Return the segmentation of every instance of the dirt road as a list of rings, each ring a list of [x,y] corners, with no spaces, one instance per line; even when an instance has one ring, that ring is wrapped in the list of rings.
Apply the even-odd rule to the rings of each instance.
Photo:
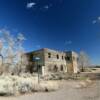
[[[59,90],[55,92],[39,93],[28,94],[26,95],[14,97],[0,97],[0,100],[100,100],[100,81],[96,81],[94,84],[89,87],[85,88],[76,88],[78,83],[77,81],[65,81],[67,82],[62,82],[61,84],[62,86]]]

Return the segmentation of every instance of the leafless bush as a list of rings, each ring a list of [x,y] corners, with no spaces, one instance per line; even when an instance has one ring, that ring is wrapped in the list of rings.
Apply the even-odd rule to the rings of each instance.
[[[19,76],[13,76],[9,75],[7,76],[3,75],[1,76],[0,77],[0,95],[13,95],[27,93],[32,92],[36,92],[37,91],[38,92],[43,91],[41,92],[49,91],[53,91],[58,89],[59,87],[57,83],[56,82],[48,81],[42,81],[39,85],[37,81],[34,77],[30,76],[32,77],[25,77],[27,78]]]
[[[0,61],[0,67],[1,71],[0,73],[15,73],[19,74],[21,72],[25,72],[26,65],[28,64],[28,61],[24,51],[23,44],[23,43],[25,39],[26,38],[22,35],[24,34],[19,33],[16,37],[12,36],[10,31],[3,29],[1,30],[0,31],[2,34],[1,38],[0,39],[0,56],[1,60]]]

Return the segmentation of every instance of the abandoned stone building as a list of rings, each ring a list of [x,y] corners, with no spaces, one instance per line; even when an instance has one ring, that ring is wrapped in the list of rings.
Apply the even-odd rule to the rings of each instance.
[[[78,71],[78,62],[77,64],[78,57],[77,53],[76,53],[72,51],[66,52],[62,52],[54,50],[48,49],[49,48],[44,48],[39,50],[38,50],[28,53],[27,54],[29,62],[29,67],[31,72],[35,72],[39,71],[42,75],[47,75],[47,74],[59,72],[64,73],[77,73]],[[37,58],[39,59],[36,59]]]

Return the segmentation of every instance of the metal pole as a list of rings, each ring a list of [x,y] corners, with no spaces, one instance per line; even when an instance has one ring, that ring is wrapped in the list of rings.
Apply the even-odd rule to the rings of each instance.
[[[39,77],[40,79],[39,74],[39,66],[38,61],[37,61],[38,73],[38,85],[40,82],[40,80]]]
[[[37,67],[38,79],[38,85],[40,82],[40,74],[39,71],[40,73],[39,68],[39,62],[40,58],[39,57],[35,57],[35,61],[37,62]]]

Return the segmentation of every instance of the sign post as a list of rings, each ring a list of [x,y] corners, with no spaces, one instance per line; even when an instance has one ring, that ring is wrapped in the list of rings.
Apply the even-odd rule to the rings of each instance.
[[[37,65],[38,75],[38,85],[40,82],[40,73],[39,68],[40,70],[39,66],[39,62],[40,58],[38,57],[34,57],[36,58],[32,58],[36,61],[37,61]]]

